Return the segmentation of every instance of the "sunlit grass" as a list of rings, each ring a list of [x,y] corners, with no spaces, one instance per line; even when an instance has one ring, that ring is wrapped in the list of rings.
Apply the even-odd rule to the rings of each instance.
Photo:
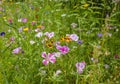
[[[120,68],[119,65],[120,45],[120,41],[118,37],[120,36],[119,31],[119,22],[115,15],[118,10],[113,8],[116,12],[111,12],[110,16],[104,14],[103,16],[99,10],[103,7],[98,6],[94,3],[90,1],[86,2],[79,1],[81,5],[70,6],[71,3],[69,1],[67,2],[58,1],[58,2],[46,0],[40,1],[38,0],[34,1],[30,1],[17,2],[13,1],[7,2],[8,1],[3,2],[0,6],[0,35],[1,33],[0,40],[0,83],[3,84],[50,84],[101,84],[99,83],[108,84],[119,84],[120,75],[119,72]],[[104,5],[106,3],[101,3]]]

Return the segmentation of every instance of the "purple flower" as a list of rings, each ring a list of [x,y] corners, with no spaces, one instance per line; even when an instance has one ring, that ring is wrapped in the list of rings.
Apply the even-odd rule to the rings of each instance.
[[[70,36],[71,40],[76,41],[78,41],[79,37],[75,34],[71,34]]]
[[[14,54],[19,54],[21,50],[21,47],[17,47],[19,48],[15,48],[12,52]]]
[[[86,63],[84,62],[79,62],[77,63],[76,64],[77,71],[80,75],[82,73],[84,68],[85,68]]]
[[[96,35],[99,37],[102,37],[104,35],[100,33]]]
[[[53,37],[54,36],[54,32],[49,32],[51,33],[47,32],[45,34],[49,39]]]
[[[45,59],[41,62],[45,65],[48,65],[50,63],[48,62],[55,63],[56,62],[56,58],[55,58],[54,54],[48,53],[47,55],[46,52],[42,52],[42,57]]]
[[[67,54],[69,51],[70,50],[69,47],[65,46],[59,46],[59,44],[56,48],[63,54]]]
[[[5,36],[5,32],[1,32],[0,35],[1,36]]]
[[[23,27],[20,27],[18,30],[19,34],[20,33],[23,31]]]
[[[22,18],[22,22],[25,23],[29,20],[26,18]]]
[[[82,40],[78,40],[78,44],[82,44],[84,42]]]

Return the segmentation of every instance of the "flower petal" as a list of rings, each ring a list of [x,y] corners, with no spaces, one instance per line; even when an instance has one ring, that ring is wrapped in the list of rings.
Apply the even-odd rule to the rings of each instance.
[[[55,63],[56,62],[56,58],[55,57],[51,57],[49,61],[52,63]]]
[[[42,62],[44,65],[48,65],[49,61],[44,59]]]
[[[47,56],[46,52],[42,52],[42,57],[44,58],[48,57]]]

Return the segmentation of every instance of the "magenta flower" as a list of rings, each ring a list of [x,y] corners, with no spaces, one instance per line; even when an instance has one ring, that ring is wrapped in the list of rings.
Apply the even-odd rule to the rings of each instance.
[[[84,62],[79,62],[77,63],[76,64],[77,71],[80,75],[82,73],[84,68],[85,68],[86,63]]]
[[[69,47],[65,46],[57,46],[56,48],[63,54],[67,54],[69,51],[70,50]]]
[[[49,39],[53,37],[54,36],[54,32],[48,33],[50,32],[46,32],[45,34]]]
[[[22,18],[22,22],[25,23],[29,20],[26,18]]]
[[[32,20],[31,25],[35,25],[36,23],[37,22],[33,21]]]
[[[17,47],[19,48],[15,48],[12,52],[14,54],[19,54],[21,51],[21,47]]]
[[[45,51],[44,53],[43,51],[42,56],[44,59],[42,62],[44,65],[48,65],[50,63],[48,62],[55,63],[56,62],[56,58],[55,58],[54,54],[48,53],[47,55]]]

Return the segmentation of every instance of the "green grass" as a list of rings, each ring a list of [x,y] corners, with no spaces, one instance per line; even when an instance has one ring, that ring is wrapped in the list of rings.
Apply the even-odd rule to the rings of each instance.
[[[120,34],[119,27],[120,29],[120,24],[118,16],[120,15],[119,7],[120,5],[116,3],[112,3],[112,8],[110,8],[111,12],[108,18],[105,13],[107,8],[106,7],[106,2],[100,4],[104,6],[98,6],[96,2],[82,0],[76,5],[77,1],[71,0],[67,2],[57,1],[58,2],[46,0],[28,0],[30,1],[16,2],[7,2],[9,1],[3,2],[0,6],[1,10],[0,11],[0,33],[5,32],[5,36],[0,36],[0,84],[120,84],[120,75],[119,73],[120,69],[119,65],[120,59]],[[56,62],[52,64],[52,63],[45,65],[42,63],[43,59],[41,55],[44,51],[47,53],[60,52],[56,49],[55,44],[56,42],[61,41],[59,40],[67,35],[65,34],[75,34],[79,36],[79,40],[83,40],[83,43],[79,45],[77,41],[73,41],[67,42],[62,40],[60,46],[68,46],[71,50],[66,54],[59,56],[61,57],[56,57]],[[34,36],[38,33],[34,30],[39,26],[44,26],[44,29],[41,28],[39,32],[45,33],[46,32],[54,32],[55,34],[50,40],[44,35],[38,38]],[[77,73],[76,63],[85,61],[86,65],[81,74]],[[13,54],[12,52],[16,47],[20,47],[23,49],[17,54]],[[25,23],[17,21],[22,18],[26,18],[29,20]],[[53,48],[49,48],[46,44],[51,42],[52,39],[53,43]],[[72,23],[76,23],[78,25],[73,29],[71,25]],[[30,40],[36,41],[34,45],[30,44]],[[61,70],[61,73],[56,76],[56,71]],[[84,7],[85,2],[89,4],[89,7]],[[23,26],[23,31],[21,32],[17,31]],[[34,25],[30,25],[34,21],[37,23]],[[98,33],[102,34],[102,37],[97,36]],[[14,41],[9,40],[12,37],[14,37]],[[24,31],[25,28],[29,28],[29,30]],[[12,23],[8,22],[12,19]],[[48,40],[43,42],[46,38]],[[71,5],[71,3],[75,3]],[[94,60],[90,59],[94,58]],[[112,27],[112,29],[109,28]],[[116,59],[115,57],[116,54]]]

